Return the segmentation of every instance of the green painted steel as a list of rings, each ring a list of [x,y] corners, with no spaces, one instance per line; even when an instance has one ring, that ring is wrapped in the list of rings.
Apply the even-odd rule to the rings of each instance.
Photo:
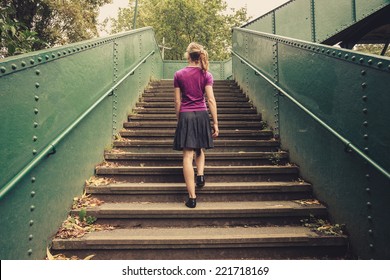
[[[209,67],[210,67],[209,71],[212,73],[215,80],[224,80],[229,79],[232,75],[232,62],[230,58],[229,60],[225,61],[210,61]],[[188,62],[184,60],[165,60],[163,66],[164,68],[163,73],[164,79],[173,79],[174,73],[179,70],[187,66]]]
[[[84,187],[84,181],[93,175],[94,166],[103,160],[103,149],[109,147],[113,137],[150,80],[162,78],[163,63],[151,28],[143,28],[126,33],[5,59],[0,62],[0,115],[2,119],[0,126],[1,137],[0,142],[0,191],[1,195],[0,212],[1,259],[42,259],[51,236],[57,229],[68,213],[73,197],[81,195]]]
[[[243,28],[302,40],[314,42],[323,42],[329,38],[388,5],[390,5],[390,0],[375,0],[371,1],[361,0],[292,0],[243,26]]]
[[[390,206],[386,198],[390,197],[390,157],[389,152],[390,134],[387,128],[390,121],[387,107],[390,102],[390,60],[379,56],[370,56],[360,53],[332,47],[244,29],[234,29],[233,36],[233,75],[241,87],[245,90],[270,126],[280,138],[284,149],[288,150],[293,161],[300,165],[303,178],[313,183],[314,191],[318,198],[326,203],[335,222],[346,224],[353,251],[361,258],[389,259],[390,249],[386,237],[390,235]]]

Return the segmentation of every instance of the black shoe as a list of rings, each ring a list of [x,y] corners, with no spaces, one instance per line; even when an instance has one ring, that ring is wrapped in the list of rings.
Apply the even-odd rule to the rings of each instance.
[[[196,206],[196,198],[189,198],[187,202],[184,204],[189,208],[195,208]]]
[[[205,179],[204,175],[199,175],[201,176],[196,176],[196,186],[199,188],[201,188],[205,186]]]

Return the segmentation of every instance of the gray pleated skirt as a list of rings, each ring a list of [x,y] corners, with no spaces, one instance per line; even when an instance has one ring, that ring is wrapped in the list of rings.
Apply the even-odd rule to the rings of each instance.
[[[178,122],[175,134],[173,148],[175,150],[192,149],[196,150],[202,148],[209,149],[214,147],[212,135],[212,130],[209,116],[208,111],[197,111],[193,112],[184,112],[180,113]]]

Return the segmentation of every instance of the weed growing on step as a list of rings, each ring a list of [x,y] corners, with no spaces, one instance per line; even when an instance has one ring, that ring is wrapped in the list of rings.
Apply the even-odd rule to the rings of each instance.
[[[312,214],[308,219],[305,219],[301,220],[302,224],[306,227],[310,228],[313,231],[321,235],[332,235],[337,236],[346,234],[345,233],[345,225],[341,224],[332,224],[328,221],[314,217]]]

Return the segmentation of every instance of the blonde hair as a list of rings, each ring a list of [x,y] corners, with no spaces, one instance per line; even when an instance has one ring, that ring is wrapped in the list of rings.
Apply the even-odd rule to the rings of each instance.
[[[199,43],[191,42],[187,48],[185,55],[186,59],[190,59],[190,60],[198,63],[199,62],[203,71],[206,72],[208,71],[209,67],[208,53],[207,52],[202,45],[198,44]]]

